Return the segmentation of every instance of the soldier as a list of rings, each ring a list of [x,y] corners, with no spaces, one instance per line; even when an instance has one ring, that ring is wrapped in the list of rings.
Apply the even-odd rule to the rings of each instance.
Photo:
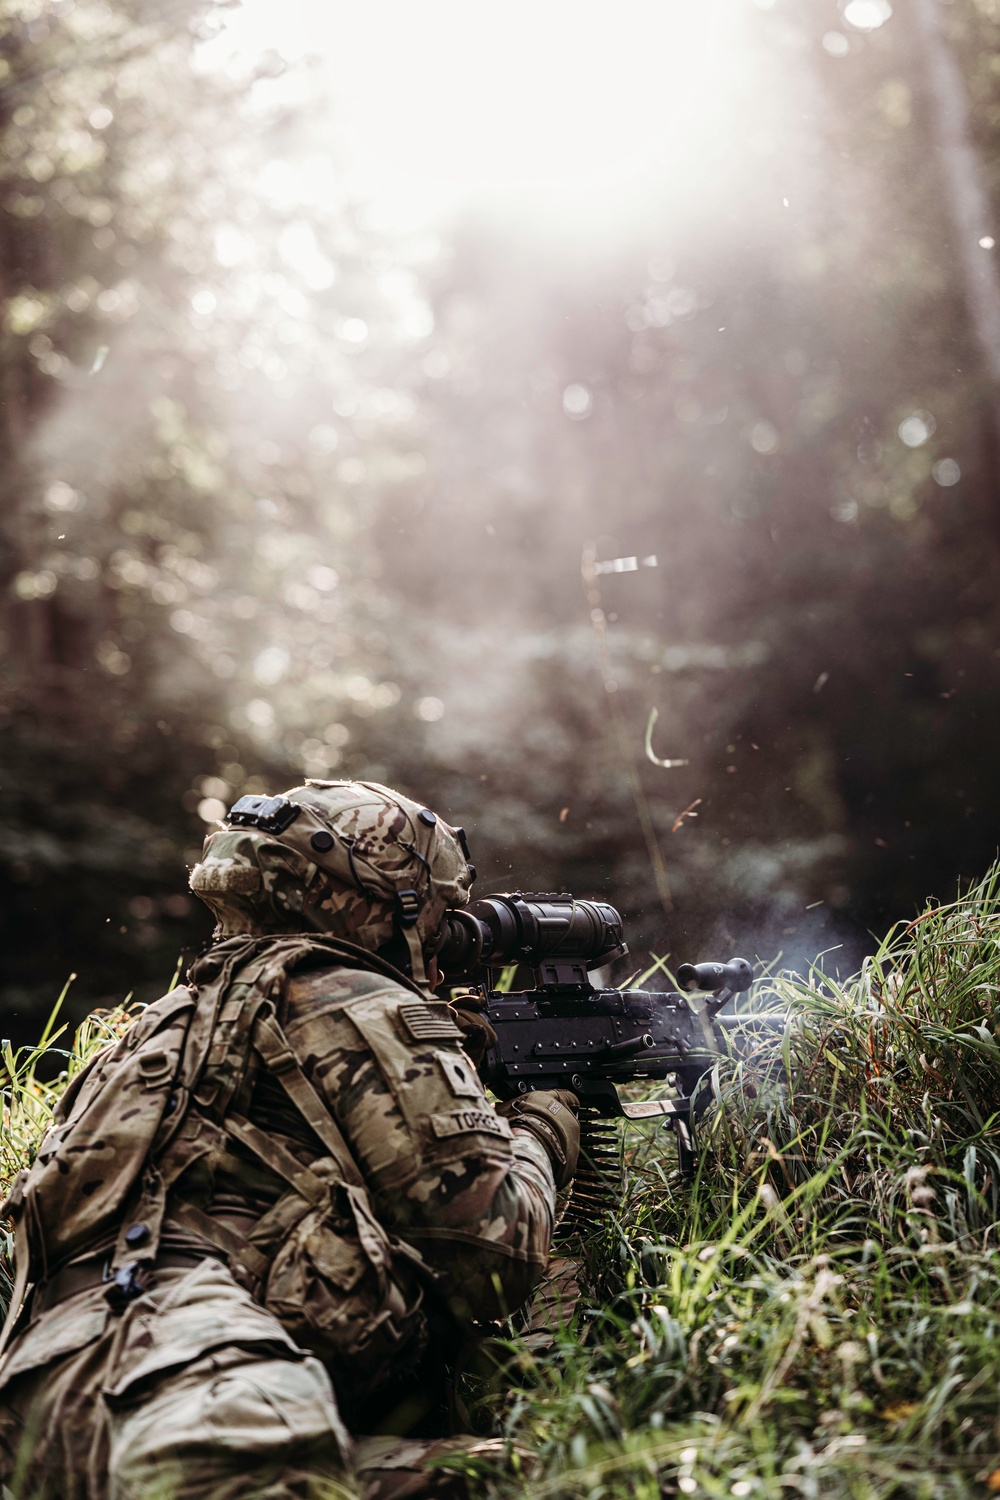
[[[434,950],[446,908],[466,903],[473,875],[463,832],[400,794],[370,783],[310,781],[279,798],[243,797],[208,841],[190,885],[218,919],[213,943],[192,967],[187,984],[153,1005],[68,1086],[33,1167],[22,1175],[4,1208],[16,1225],[17,1286],[0,1369],[0,1475],[16,1495],[38,1500],[216,1500],[450,1494],[456,1478],[422,1463],[442,1451],[441,1371],[471,1321],[501,1318],[527,1298],[548,1260],[556,1193],[574,1173],[579,1139],[573,1095],[539,1092],[494,1109],[473,1066],[490,1028],[474,1009],[436,1003]],[[382,1437],[354,1444],[348,1435],[377,1428]]]

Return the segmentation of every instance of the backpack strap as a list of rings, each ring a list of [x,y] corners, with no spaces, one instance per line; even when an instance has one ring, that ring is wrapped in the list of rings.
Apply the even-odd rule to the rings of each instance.
[[[337,1163],[346,1184],[363,1187],[364,1178],[344,1137],[330,1111],[304,1072],[298,1059],[278,1023],[272,1006],[268,1004],[258,1013],[253,1031],[253,1046],[282,1087],[292,1103]]]
[[[192,1232],[225,1254],[230,1263],[242,1264],[258,1281],[265,1279],[271,1264],[271,1258],[254,1249],[240,1233],[186,1200],[176,1198],[171,1205],[170,1216],[171,1221]]]
[[[330,1187],[297,1158],[274,1136],[267,1133],[239,1115],[230,1115],[225,1122],[227,1131],[261,1160],[264,1164],[281,1177],[302,1197],[315,1205],[328,1201]]]
[[[416,987],[374,957],[342,944],[307,937],[233,941],[217,976],[206,964],[204,977],[217,992],[217,1026],[195,1095],[200,1105],[214,1114],[223,1133],[242,1145],[287,1183],[290,1189],[253,1226],[250,1239],[187,1200],[174,1190],[169,1209],[170,1219],[204,1239],[261,1282],[266,1279],[273,1256],[257,1248],[287,1233],[291,1214],[297,1218],[301,1212],[329,1204],[331,1188],[339,1182],[346,1191],[360,1239],[374,1265],[386,1265],[391,1244],[371,1208],[364,1177],[334,1116],[308,1076],[278,1021],[272,997],[293,968],[339,959],[388,973],[411,989]],[[218,1088],[228,1057],[241,1054],[245,1040],[280,1085],[292,1105],[324,1147],[337,1174],[325,1179],[302,1163],[282,1143],[231,1107],[238,1090],[232,1086],[240,1067]],[[241,992],[222,999],[220,979]],[[224,1160],[217,1147],[212,1159],[218,1164]],[[421,1258],[408,1246],[409,1258]]]
[[[251,1034],[253,1048],[330,1155],[351,1202],[359,1235],[375,1265],[386,1263],[386,1236],[371,1210],[364,1179],[346,1141],[330,1111],[307,1076],[277,1020],[272,1003],[266,1000],[254,1017]],[[236,1112],[226,1113],[221,1128],[286,1181],[304,1209],[329,1202],[330,1185],[302,1163],[278,1140]],[[169,1213],[172,1219],[224,1252],[233,1264],[240,1264],[261,1282],[266,1276],[272,1260],[236,1231],[176,1194]],[[289,1194],[285,1194],[253,1227],[253,1239],[263,1243],[273,1222],[276,1228],[286,1227]]]
[[[295,1221],[312,1207],[329,1207],[332,1182],[323,1179],[297,1159],[280,1141],[241,1116],[233,1114],[226,1118],[225,1129],[232,1138],[242,1144],[289,1184],[289,1190],[252,1226],[252,1240],[183,1199],[175,1199],[171,1211],[173,1221],[194,1232],[225,1253],[231,1263],[239,1264],[260,1282],[265,1281],[273,1256],[257,1248],[283,1236]],[[355,1190],[348,1186],[347,1192],[352,1195]]]
[[[0,1355],[5,1351],[16,1329],[29,1283],[30,1256],[25,1234],[17,1233],[14,1239],[15,1272],[7,1314],[0,1335]],[[19,1180],[12,1198],[21,1184]],[[19,1209],[23,1200],[17,1198]],[[30,1204],[25,1206],[30,1213]]]

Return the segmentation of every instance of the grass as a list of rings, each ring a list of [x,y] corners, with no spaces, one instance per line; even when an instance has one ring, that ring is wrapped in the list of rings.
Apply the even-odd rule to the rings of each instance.
[[[820,1500],[986,1496],[1000,1484],[1000,874],[996,869],[969,894],[895,929],[853,980],[778,975],[759,985],[757,999],[794,1017],[770,1066],[725,1059],[711,1081],[712,1098],[699,1130],[700,1161],[693,1184],[678,1178],[670,1135],[633,1126],[625,1142],[625,1191],[621,1208],[587,1247],[585,1301],[543,1358],[515,1339],[508,1344],[507,1388],[488,1397],[504,1434],[539,1457],[531,1490],[540,1497],[807,1496]],[[495,1480],[497,1495],[515,1495],[523,1483]]]
[[[624,1145],[625,1186],[622,1201],[584,1248],[584,1298],[544,1353],[513,1335],[502,1347],[503,1376],[469,1392],[483,1423],[535,1457],[531,1480],[480,1466],[474,1492],[501,1500],[523,1495],[601,1500],[670,1496],[931,1500],[988,1495],[1000,1485],[1000,873],[995,869],[976,889],[894,930],[858,976],[842,984],[822,974],[773,976],[758,986],[758,1000],[792,1017],[769,1063],[723,1059],[710,1082],[711,1098],[699,1129],[699,1166],[693,1183],[680,1179],[668,1133],[632,1126]],[[37,1060],[57,1037],[28,1054],[3,1057],[9,1078],[0,1169],[7,1176],[30,1156],[61,1085],[37,1082]],[[124,1010],[88,1021],[64,1059],[69,1073],[125,1023]]]
[[[38,1043],[14,1052],[9,1041],[0,1041],[0,1087],[3,1099],[3,1114],[0,1132],[0,1197],[5,1197],[21,1169],[31,1164],[43,1135],[52,1120],[53,1111],[64,1088],[98,1049],[119,1038],[134,1018],[139,1008],[126,1000],[122,1006],[93,1013],[78,1028],[69,1047],[56,1046],[65,1034],[66,1027],[57,1027],[58,1018],[74,975],[70,977],[55,1005]],[[0,1318],[5,1317],[12,1289],[13,1235],[9,1222],[0,1222]],[[54,1075],[48,1082],[43,1075]]]

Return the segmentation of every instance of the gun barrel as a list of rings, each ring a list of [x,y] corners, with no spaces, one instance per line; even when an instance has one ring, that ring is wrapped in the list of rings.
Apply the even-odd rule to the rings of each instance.
[[[625,1060],[638,1055],[645,1050],[653,1048],[655,1044],[653,1036],[647,1032],[635,1037],[610,1044],[605,1048],[601,1055],[602,1059],[615,1060]]]

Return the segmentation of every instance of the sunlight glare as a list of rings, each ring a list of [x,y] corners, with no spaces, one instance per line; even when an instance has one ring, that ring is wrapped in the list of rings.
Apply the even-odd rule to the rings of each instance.
[[[459,0],[366,0],[366,4],[309,0],[245,0],[230,20],[223,43],[233,56],[276,52],[289,63],[316,58],[331,106],[330,150],[336,154],[338,191],[367,202],[373,218],[389,227],[414,227],[472,209],[497,209],[570,225],[636,216],[671,194],[697,194],[706,175],[722,170],[740,131],[755,50],[747,45],[744,0],[620,0],[612,6],[607,0],[508,0],[502,7]],[[301,201],[310,187],[317,200],[332,189],[330,155],[319,152],[311,164],[299,163],[295,183]]]

